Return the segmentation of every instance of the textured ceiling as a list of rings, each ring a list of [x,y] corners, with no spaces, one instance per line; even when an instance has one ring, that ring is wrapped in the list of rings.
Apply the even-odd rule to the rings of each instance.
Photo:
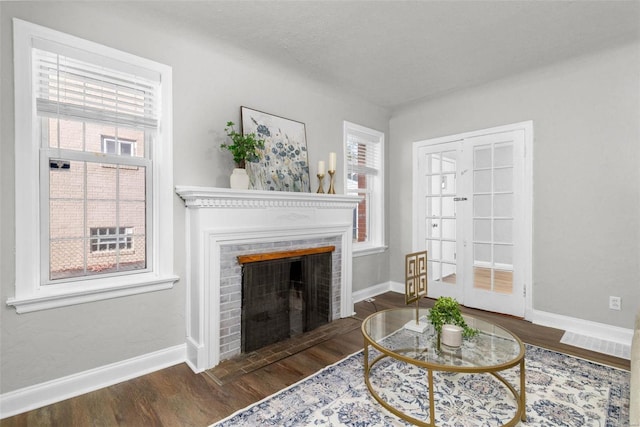
[[[129,6],[160,16],[176,25],[183,25],[293,68],[306,75],[357,95],[379,105],[394,108],[418,99],[435,96],[459,88],[477,85],[583,54],[640,39],[640,1],[318,1],[273,1],[130,2]]]

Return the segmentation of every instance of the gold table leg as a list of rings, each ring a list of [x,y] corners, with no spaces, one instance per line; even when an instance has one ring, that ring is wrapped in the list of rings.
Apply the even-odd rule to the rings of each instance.
[[[366,339],[364,341],[364,372],[365,380],[367,380],[369,375],[369,366],[368,361],[369,345]]]
[[[521,419],[524,423],[526,420],[526,400],[525,377],[525,359],[523,358],[520,363],[520,398],[522,410],[522,414]]]
[[[435,426],[435,406],[434,399],[433,376],[433,371],[430,369],[428,369],[428,381],[429,393],[430,409],[429,407],[430,415],[430,421],[431,425]]]

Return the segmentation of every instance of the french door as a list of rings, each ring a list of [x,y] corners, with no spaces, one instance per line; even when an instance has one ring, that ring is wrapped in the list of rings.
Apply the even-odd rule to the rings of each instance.
[[[531,247],[530,216],[527,212],[530,206],[530,179],[525,158],[527,133],[531,127],[511,126],[415,143],[414,152],[416,159],[414,165],[414,231],[414,250],[428,250],[428,293],[429,297],[451,296],[466,306],[523,317],[525,313],[527,283],[530,283],[530,251]]]
[[[418,151],[419,174],[420,178],[413,188],[418,188],[417,209],[420,216],[417,225],[417,234],[420,239],[417,250],[427,249],[428,296],[435,298],[442,296],[450,296],[463,301],[463,288],[459,282],[461,274],[459,271],[462,266],[460,257],[464,256],[464,240],[458,237],[463,236],[462,222],[458,218],[460,208],[458,204],[460,200],[458,186],[460,173],[459,168],[461,157],[459,141],[421,147]]]

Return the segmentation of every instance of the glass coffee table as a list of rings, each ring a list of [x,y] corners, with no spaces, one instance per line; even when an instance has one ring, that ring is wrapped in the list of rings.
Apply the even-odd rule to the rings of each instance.
[[[397,416],[416,425],[425,426],[435,426],[434,372],[439,371],[467,374],[488,373],[504,384],[504,393],[510,392],[516,400],[515,415],[503,426],[514,426],[521,420],[526,422],[524,345],[520,339],[508,330],[486,321],[463,315],[468,325],[479,330],[479,334],[470,339],[463,339],[462,347],[454,348],[439,345],[436,333],[430,324],[424,333],[410,331],[403,327],[406,323],[416,318],[416,308],[402,308],[380,311],[371,315],[363,321],[362,328],[364,339],[364,372],[365,382],[372,396],[383,406]],[[428,421],[418,419],[404,412],[383,399],[370,382],[372,369],[378,362],[388,357],[425,369],[428,383],[429,407]],[[519,391],[499,373],[518,365],[520,369],[519,382]],[[369,346],[382,353],[373,360],[369,360]],[[419,309],[419,316],[426,319],[429,309]]]

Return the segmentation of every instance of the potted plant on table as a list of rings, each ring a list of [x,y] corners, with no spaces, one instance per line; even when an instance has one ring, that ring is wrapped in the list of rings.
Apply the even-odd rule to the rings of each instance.
[[[441,337],[445,326],[446,335],[444,344],[448,345],[452,343],[454,347],[459,338],[453,337],[457,332],[460,334],[459,341],[462,337],[467,338],[475,336],[479,331],[468,326],[466,322],[462,316],[458,302],[454,298],[448,297],[439,297],[436,301],[433,307],[429,311],[428,318],[437,333],[438,339],[438,348],[440,345]]]
[[[249,184],[249,178],[245,171],[246,162],[255,162],[259,160],[259,150],[264,149],[264,140],[258,138],[255,133],[244,135],[236,131],[235,125],[232,121],[228,121],[225,128],[225,132],[231,140],[231,144],[223,143],[219,146],[230,151],[236,166],[230,179],[231,188],[238,189],[247,189]]]

